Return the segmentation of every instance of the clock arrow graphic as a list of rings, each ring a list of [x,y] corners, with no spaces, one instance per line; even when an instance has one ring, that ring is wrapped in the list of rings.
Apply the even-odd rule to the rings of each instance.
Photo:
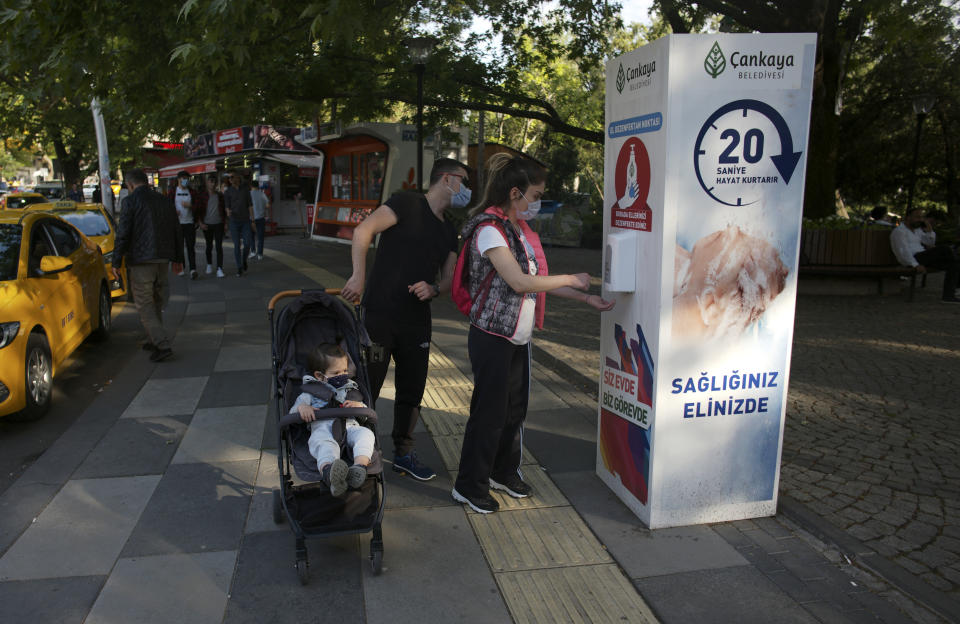
[[[792,137],[789,127],[780,113],[774,108],[768,104],[758,100],[744,99],[731,102],[723,106],[713,113],[703,125],[696,140],[695,160],[701,152],[700,145],[706,133],[716,120],[730,112],[738,110],[754,110],[768,118],[773,124],[778,133],[781,146],[781,153],[771,157],[772,162],[784,180],[788,185],[803,152],[794,152]],[[700,184],[707,188],[702,179]]]

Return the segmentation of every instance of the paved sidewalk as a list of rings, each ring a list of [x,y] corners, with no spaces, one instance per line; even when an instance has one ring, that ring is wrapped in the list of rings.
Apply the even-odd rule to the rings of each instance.
[[[270,395],[268,299],[280,289],[341,285],[349,270],[349,248],[284,236],[268,238],[267,257],[241,278],[174,279],[168,322],[176,331],[174,359],[155,365],[141,351],[118,353],[128,364],[69,430],[0,497],[0,621],[113,623],[319,622],[752,622],[939,621],[888,585],[860,571],[780,517],[649,532],[594,476],[596,421],[594,401],[578,387],[580,380],[536,361],[526,437],[525,473],[537,495],[525,501],[501,500],[505,510],[486,517],[467,512],[449,496],[471,389],[465,324],[448,305],[436,308],[431,378],[417,444],[422,459],[440,470],[436,480],[424,484],[387,472],[384,573],[374,578],[366,562],[369,535],[309,541],[311,584],[302,588],[294,569],[294,540],[289,528],[272,522],[271,491],[278,485],[275,415]],[[390,430],[392,411],[389,384],[378,407],[382,432]],[[389,459],[389,435],[382,442]]]

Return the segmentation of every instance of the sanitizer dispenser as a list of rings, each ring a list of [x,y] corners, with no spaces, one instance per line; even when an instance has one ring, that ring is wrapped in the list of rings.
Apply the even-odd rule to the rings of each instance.
[[[634,292],[636,288],[638,237],[638,232],[633,230],[626,230],[608,234],[606,241],[604,257],[603,280],[606,290],[614,292]]]

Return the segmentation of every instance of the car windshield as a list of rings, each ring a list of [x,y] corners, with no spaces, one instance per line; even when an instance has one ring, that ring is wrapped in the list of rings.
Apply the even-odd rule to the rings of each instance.
[[[48,201],[45,197],[29,196],[8,196],[6,200],[8,210],[9,209],[20,209],[30,204],[43,203]]]
[[[110,234],[110,227],[105,217],[101,213],[94,211],[74,211],[70,212],[57,212],[58,215],[73,225],[78,229],[86,236],[90,237],[97,236],[104,236]]]
[[[0,281],[16,280],[19,263],[20,247],[22,235],[22,226],[13,224],[0,224]]]
[[[46,197],[50,199],[60,199],[64,198],[64,192],[61,187],[57,186],[58,187],[38,187],[34,189],[34,192],[42,194]]]

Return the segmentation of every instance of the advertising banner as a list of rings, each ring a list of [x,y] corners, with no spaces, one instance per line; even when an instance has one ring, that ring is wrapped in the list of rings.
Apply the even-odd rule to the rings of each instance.
[[[815,44],[813,34],[671,35],[607,63],[603,295],[619,300],[613,311],[602,315],[597,474],[651,528],[757,517],[775,513],[792,335]]]
[[[214,132],[214,150],[216,154],[227,154],[252,149],[253,145],[253,137],[252,128],[248,126],[224,130]]]

